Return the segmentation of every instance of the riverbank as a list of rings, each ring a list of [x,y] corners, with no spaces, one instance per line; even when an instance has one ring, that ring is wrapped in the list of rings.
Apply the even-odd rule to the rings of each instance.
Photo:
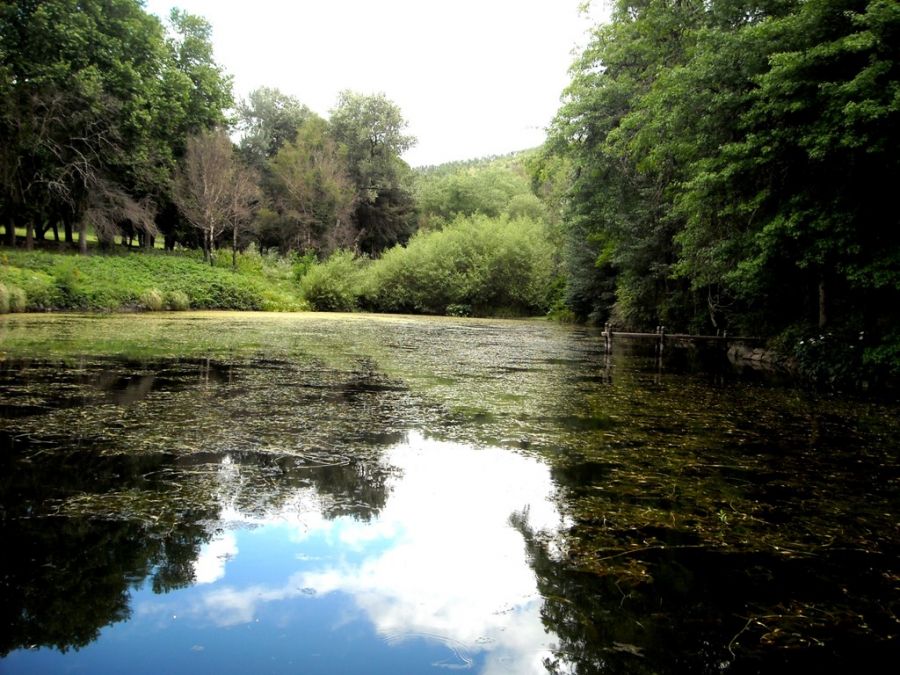
[[[230,256],[220,256],[216,265],[208,265],[197,252],[186,251],[174,253],[130,249],[85,255],[65,252],[4,250],[0,254],[0,311],[145,311],[197,309],[295,311],[308,309],[299,292],[297,266],[290,261],[276,256],[266,256],[252,251],[238,255],[236,268],[232,268]]]

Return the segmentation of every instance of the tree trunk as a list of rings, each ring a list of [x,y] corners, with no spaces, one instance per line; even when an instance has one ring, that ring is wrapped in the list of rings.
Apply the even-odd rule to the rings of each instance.
[[[214,265],[213,254],[213,231],[210,227],[205,233],[205,254],[207,262],[212,266]]]
[[[59,229],[58,224],[55,220],[51,226],[52,230],[53,230],[54,240],[57,244],[60,242]]]
[[[827,323],[827,300],[826,283],[824,275],[823,273],[819,278],[818,289],[818,325],[820,329],[825,327]]]
[[[74,245],[73,229],[71,220],[69,217],[65,217],[63,220],[65,236],[65,243],[69,245]]]
[[[236,223],[234,223],[233,228],[233,239],[232,243],[233,247],[232,254],[232,263],[233,269],[236,269],[237,246],[238,236],[238,228]]]
[[[32,251],[34,248],[34,227],[33,223],[30,219],[26,225],[26,243],[25,247],[27,251]]]
[[[86,233],[87,227],[86,222],[82,221],[79,225],[78,233],[78,237],[79,249],[81,254],[87,254],[87,237]]]

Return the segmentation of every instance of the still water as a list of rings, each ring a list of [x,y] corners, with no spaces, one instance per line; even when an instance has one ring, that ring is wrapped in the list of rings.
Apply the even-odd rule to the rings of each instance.
[[[621,341],[610,358],[594,331],[546,323],[363,316],[187,313],[132,316],[13,316],[0,319],[0,621],[0,673],[119,672],[428,673],[449,669],[483,673],[611,673],[832,671],[893,672],[900,633],[900,525],[898,519],[900,417],[896,404],[806,392],[761,373],[734,369],[716,355],[674,351],[661,362],[648,347]]]

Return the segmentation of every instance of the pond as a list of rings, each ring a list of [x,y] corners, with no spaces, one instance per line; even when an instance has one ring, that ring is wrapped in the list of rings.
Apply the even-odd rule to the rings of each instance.
[[[0,319],[0,613],[0,672],[119,672],[428,673],[447,669],[486,673],[630,673],[827,671],[888,672],[900,636],[900,523],[899,416],[896,403],[804,391],[767,374],[732,367],[720,355],[679,349],[658,360],[650,346],[622,340],[608,356],[597,331],[543,322],[316,314],[178,313],[134,316],[20,315]]]

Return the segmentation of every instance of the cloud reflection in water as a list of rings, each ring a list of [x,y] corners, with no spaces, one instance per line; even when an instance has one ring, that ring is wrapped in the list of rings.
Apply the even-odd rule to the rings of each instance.
[[[328,521],[309,510],[317,500],[302,494],[274,514],[245,517],[243,525],[289,524],[288,538],[301,548],[315,548],[316,556],[294,553],[295,570],[279,585],[253,583],[240,587],[228,580],[202,592],[192,610],[220,626],[252,622],[266,604],[302,597],[314,603],[331,594],[348,594],[388,646],[416,640],[439,642],[448,648],[447,660],[432,665],[467,668],[473,665],[473,655],[484,655],[484,672],[545,672],[542,663],[556,639],[546,633],[539,616],[541,601],[520,533],[510,525],[510,516],[525,513],[531,529],[555,531],[564,523],[551,497],[553,488],[548,467],[540,461],[497,448],[478,448],[434,441],[412,433],[407,442],[387,449],[383,461],[399,469],[391,480],[390,496],[382,512],[369,523],[344,517]],[[238,544],[230,531],[215,538],[204,549],[196,565],[198,583],[212,580],[226,570],[226,561],[237,552]],[[233,509],[222,520],[236,524],[242,519]]]

